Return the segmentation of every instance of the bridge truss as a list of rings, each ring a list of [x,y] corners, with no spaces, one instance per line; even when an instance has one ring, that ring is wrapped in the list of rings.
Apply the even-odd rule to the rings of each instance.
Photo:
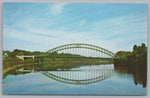
[[[57,53],[61,53],[76,54],[81,56],[90,57],[94,57],[109,58],[114,58],[115,56],[116,55],[112,52],[108,50],[98,46],[89,44],[79,43],[73,43],[75,44],[70,44],[62,45],[52,49],[48,50],[45,54],[49,54],[57,52]]]

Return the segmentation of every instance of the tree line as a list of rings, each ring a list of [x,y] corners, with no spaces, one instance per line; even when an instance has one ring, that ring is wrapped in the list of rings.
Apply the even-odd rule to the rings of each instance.
[[[7,54],[8,57],[16,57],[16,55],[40,55],[44,53],[45,52],[35,51],[34,52],[23,50],[16,49],[12,51],[3,51],[3,56],[5,56]]]
[[[145,44],[143,42],[142,45],[136,46],[138,45],[134,45],[133,47],[133,51],[132,52],[128,51],[120,51],[115,54],[120,58],[116,58],[114,61],[115,66],[127,66],[131,68],[139,67],[146,68],[147,66],[147,48]]]

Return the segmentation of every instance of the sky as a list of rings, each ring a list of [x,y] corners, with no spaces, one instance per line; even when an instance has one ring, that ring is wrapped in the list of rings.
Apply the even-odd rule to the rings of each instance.
[[[144,42],[147,46],[147,4],[134,4],[100,3],[4,3],[3,6],[3,50],[7,50],[12,51],[15,49],[20,49],[30,51],[42,51],[44,52],[61,45],[73,43],[85,43],[99,46],[115,53],[118,51],[132,51],[134,44],[140,45]]]

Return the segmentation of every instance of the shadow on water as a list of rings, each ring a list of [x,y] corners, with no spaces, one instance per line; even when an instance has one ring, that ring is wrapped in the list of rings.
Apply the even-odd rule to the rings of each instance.
[[[137,85],[139,84],[143,86],[143,88],[146,88],[147,86],[147,69],[143,67],[135,67],[134,69],[128,66],[129,67],[125,66],[114,66],[116,72],[124,74],[131,74],[132,75],[134,80],[134,84]]]

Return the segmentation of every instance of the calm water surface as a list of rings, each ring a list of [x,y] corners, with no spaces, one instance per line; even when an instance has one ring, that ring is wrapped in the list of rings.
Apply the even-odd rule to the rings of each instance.
[[[65,71],[46,71],[32,72],[22,75],[24,74],[16,75],[10,75],[6,76],[3,80],[3,93],[6,94],[62,94],[69,94],[74,95],[72,94],[85,95],[146,95],[146,91],[147,89],[145,86],[144,88],[142,83],[137,83],[137,78],[132,74],[130,74],[125,71],[119,71],[115,69],[113,64],[109,64],[105,65],[97,65],[81,66],[77,68],[73,68],[69,70]]]

